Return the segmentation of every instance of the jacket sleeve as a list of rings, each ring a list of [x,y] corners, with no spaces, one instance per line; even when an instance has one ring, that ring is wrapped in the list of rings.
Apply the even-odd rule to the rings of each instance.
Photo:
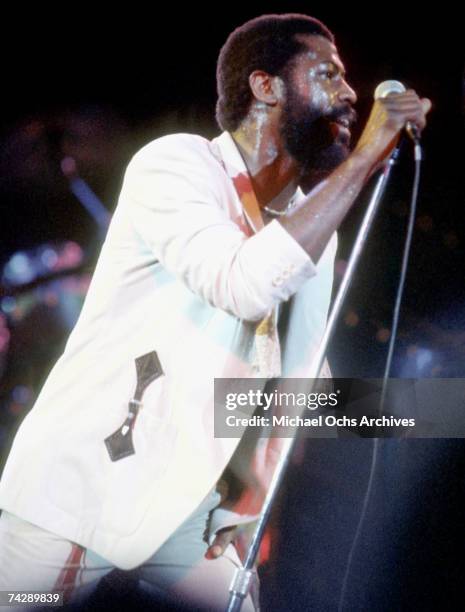
[[[246,236],[226,212],[224,180],[221,167],[211,155],[206,145],[193,147],[190,141],[191,136],[179,137],[167,137],[153,142],[138,153],[128,166],[119,202],[128,206],[129,216],[136,231],[164,267],[185,283],[190,290],[212,305],[245,320],[256,321],[265,317],[278,302],[288,299],[310,277],[316,274],[316,269],[310,257],[280,224],[274,220],[252,236]]]

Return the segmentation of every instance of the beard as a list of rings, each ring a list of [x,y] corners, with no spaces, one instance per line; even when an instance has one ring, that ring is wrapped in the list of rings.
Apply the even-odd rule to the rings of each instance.
[[[309,106],[308,102],[303,101],[293,88],[288,88],[286,102],[282,112],[280,130],[284,145],[288,153],[297,161],[301,169],[299,185],[304,193],[308,193],[314,186],[325,178],[350,155],[350,138],[347,133],[339,131],[336,134],[331,123],[341,116],[348,116],[355,121],[355,113],[349,104],[344,104],[329,113],[325,113],[315,105]]]

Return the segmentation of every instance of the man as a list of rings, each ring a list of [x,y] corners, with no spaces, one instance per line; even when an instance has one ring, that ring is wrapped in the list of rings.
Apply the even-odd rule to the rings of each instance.
[[[255,446],[213,436],[213,378],[312,376],[311,361],[324,330],[331,290],[337,228],[367,180],[389,155],[408,120],[422,130],[431,103],[411,91],[375,102],[363,134],[351,154],[349,147],[356,95],[349,85],[331,33],[319,21],[303,15],[272,15],[253,19],[231,34],[219,56],[217,120],[224,133],[211,141],[184,133],[160,138],[143,148],[128,165],[121,194],[79,321],[35,404],[17,434],[0,484],[0,589],[60,589],[73,598],[115,567],[137,570],[142,585],[173,600],[215,610],[226,607],[229,583],[240,558],[230,542],[237,532],[230,526],[250,522],[258,512],[279,452],[279,443],[263,439]],[[233,500],[220,477],[229,471],[244,477],[245,484]],[[284,304],[286,326],[277,327],[279,310]],[[249,595],[243,609],[254,609]]]

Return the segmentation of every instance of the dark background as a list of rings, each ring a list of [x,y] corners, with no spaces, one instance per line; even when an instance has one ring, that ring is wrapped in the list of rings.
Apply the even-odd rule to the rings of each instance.
[[[161,134],[184,130],[211,137],[219,133],[214,121],[216,57],[230,30],[252,17],[269,12],[303,12],[318,17],[331,28],[352,85],[358,93],[359,122],[354,141],[366,121],[376,85],[385,79],[397,78],[434,102],[423,140],[425,156],[414,237],[392,376],[465,377],[464,213],[463,164],[464,123],[464,64],[462,18],[451,2],[435,6],[377,3],[361,8],[354,4],[256,3],[247,9],[219,4],[190,7],[114,7],[97,19],[96,8],[69,4],[49,16],[29,9],[11,21],[2,41],[2,112],[0,118],[0,260],[3,266],[19,251],[35,261],[45,246],[77,245],[78,255],[54,282],[35,276],[24,288],[3,283],[0,328],[0,443],[7,450],[14,429],[32,403],[43,377],[60,351],[79,308],[100,243],[95,224],[70,191],[59,164],[65,155],[74,157],[80,174],[111,211],[115,205],[126,163],[139,147]],[[374,493],[362,537],[354,558],[345,610],[453,609],[452,597],[462,595],[463,557],[463,445],[461,440],[383,440]],[[372,449],[371,440],[318,440],[307,443],[299,465],[293,465],[280,504],[280,537],[274,562],[263,571],[264,610],[336,610],[344,568],[366,485]],[[382,376],[401,259],[413,173],[410,150],[406,146],[370,238],[330,350],[331,363],[336,376]],[[368,197],[367,189],[341,229],[337,271],[342,271]]]

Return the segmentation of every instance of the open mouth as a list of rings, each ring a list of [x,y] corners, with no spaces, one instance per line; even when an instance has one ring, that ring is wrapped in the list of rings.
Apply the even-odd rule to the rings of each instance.
[[[348,129],[349,130],[351,125],[351,121],[346,117],[341,117],[337,119],[336,118],[335,123],[336,123],[344,128]]]
[[[351,133],[350,129],[351,123],[349,119],[345,117],[341,117],[331,122],[331,129],[333,133],[334,137],[340,136],[342,134],[347,138],[351,138]]]

